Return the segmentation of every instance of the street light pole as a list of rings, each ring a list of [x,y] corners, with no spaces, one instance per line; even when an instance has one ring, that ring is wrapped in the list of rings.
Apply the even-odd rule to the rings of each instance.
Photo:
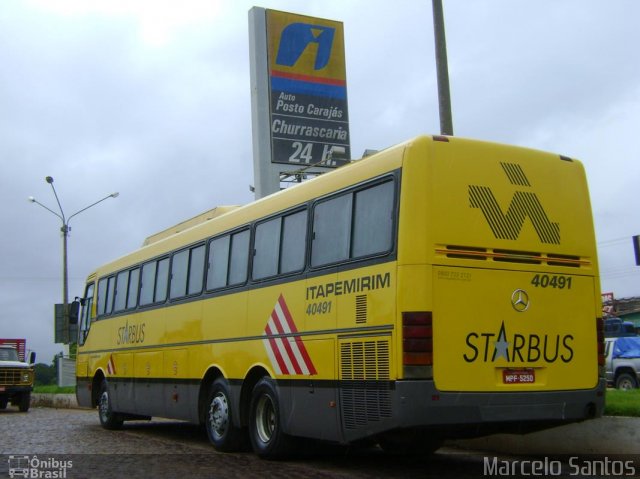
[[[54,181],[51,176],[47,176],[45,179],[51,186],[59,208],[59,213],[41,203],[33,197],[28,198],[29,201],[38,205],[58,217],[62,223],[61,230],[63,238],[63,314],[64,330],[63,337],[67,345],[71,341],[68,336],[69,326],[69,305],[68,282],[68,236],[71,229],[68,224],[72,218],[92,207],[110,198],[116,198],[119,194],[117,191],[79,210],[71,215],[67,218],[65,214],[53,183]]]

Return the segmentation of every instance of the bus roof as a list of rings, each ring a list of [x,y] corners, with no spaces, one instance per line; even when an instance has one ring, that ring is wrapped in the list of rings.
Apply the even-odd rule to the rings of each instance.
[[[256,219],[265,217],[303,204],[310,200],[323,196],[340,189],[395,170],[401,167],[404,149],[415,141],[431,141],[431,137],[421,136],[394,146],[341,167],[300,184],[286,189],[242,206],[225,206],[215,208],[146,238],[141,248],[100,267],[96,272],[99,277],[126,267],[180,248],[247,224]]]
[[[220,216],[240,207],[239,205],[232,205],[228,206],[219,206],[209,210],[152,235],[145,239],[142,245],[143,247],[149,245],[203,223]]]

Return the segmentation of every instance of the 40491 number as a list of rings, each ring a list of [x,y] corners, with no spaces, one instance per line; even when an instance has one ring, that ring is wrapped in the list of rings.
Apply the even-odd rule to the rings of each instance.
[[[571,289],[572,283],[572,278],[569,276],[547,275],[543,274],[536,274],[531,281],[531,284],[536,287],[545,288],[567,289]]]
[[[326,314],[331,312],[332,301],[319,301],[321,302],[309,303],[306,312],[307,316],[322,314]]]

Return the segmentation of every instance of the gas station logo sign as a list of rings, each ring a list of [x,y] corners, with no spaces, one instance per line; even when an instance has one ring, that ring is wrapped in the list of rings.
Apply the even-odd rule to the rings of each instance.
[[[344,54],[344,34],[341,22],[309,17],[271,10],[267,10],[266,14],[269,73],[270,115],[272,162],[279,163],[336,167],[345,163],[350,156],[350,143],[347,104],[346,73]],[[329,153],[334,146],[345,148],[344,158],[327,161]]]

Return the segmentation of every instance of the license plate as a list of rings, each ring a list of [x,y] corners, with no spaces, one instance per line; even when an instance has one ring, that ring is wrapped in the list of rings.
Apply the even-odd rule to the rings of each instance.
[[[535,370],[531,369],[515,370],[507,369],[503,371],[503,384],[526,384],[535,383]]]

